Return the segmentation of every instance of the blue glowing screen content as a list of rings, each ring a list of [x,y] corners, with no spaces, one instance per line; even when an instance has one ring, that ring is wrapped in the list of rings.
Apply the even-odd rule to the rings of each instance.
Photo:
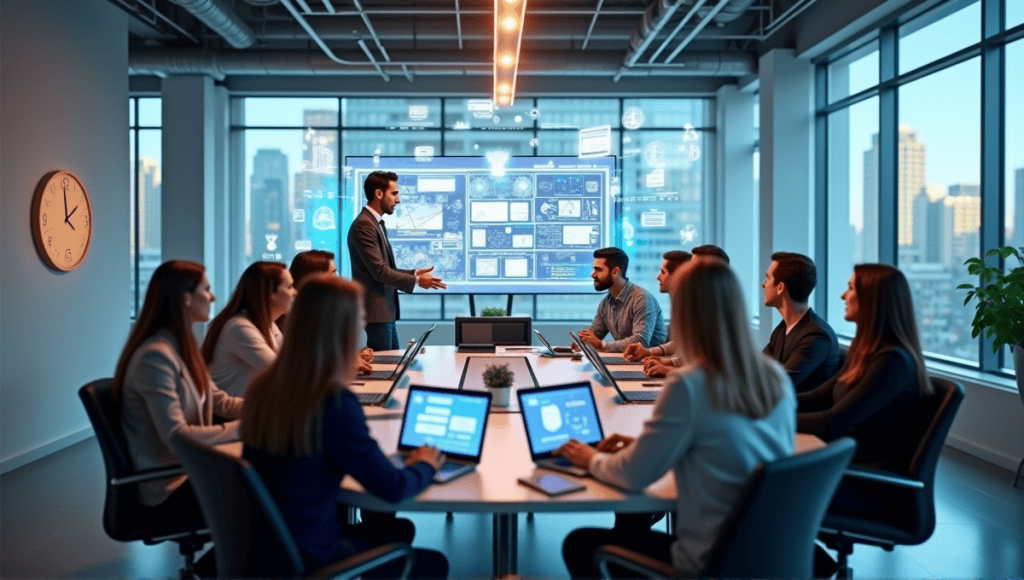
[[[512,285],[518,292],[541,293],[593,292],[591,275],[594,250],[615,245],[615,198],[619,187],[615,157],[586,158],[566,157],[505,157],[499,168],[485,157],[413,157],[350,157],[346,159],[347,196],[356,215],[365,203],[362,187],[368,173],[379,170],[396,172],[401,200],[393,214],[383,216],[398,268],[413,269],[434,265],[434,275],[443,278],[450,292],[507,293]]]
[[[480,455],[484,429],[488,414],[488,407],[486,398],[461,394],[456,391],[444,394],[412,389],[409,394],[400,444],[404,447],[418,447],[422,445],[433,445],[443,452],[476,457]]]
[[[573,388],[557,389],[521,395],[523,417],[526,424],[531,447],[535,455],[546,454],[571,439],[594,445],[603,438],[590,386],[588,385]]]

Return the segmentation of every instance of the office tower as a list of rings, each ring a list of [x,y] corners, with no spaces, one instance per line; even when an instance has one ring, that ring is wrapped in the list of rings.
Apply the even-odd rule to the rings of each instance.
[[[291,236],[284,228],[288,215],[288,158],[280,149],[258,149],[253,159],[253,171],[250,181],[250,213],[249,236],[246,255],[255,260],[280,260],[284,259],[281,249],[290,245]]]
[[[1014,198],[1015,204],[1013,216],[1014,220],[1012,224],[1011,232],[1007,232],[1006,239],[1008,244],[1020,249],[1024,244],[1024,166],[1015,170],[1014,188],[1015,194]]]
[[[950,266],[949,246],[946,242],[947,234],[944,217],[946,208],[944,201],[947,196],[945,188],[937,184],[929,184],[915,197],[913,218],[916,235],[914,246],[918,251],[919,262],[937,263]],[[901,257],[900,265],[905,263]]]
[[[157,161],[149,158],[141,158],[138,162],[139,193],[138,197],[139,209],[139,248],[144,249],[161,248],[161,169]]]
[[[871,136],[872,147],[864,153],[863,174],[863,206],[862,229],[860,233],[860,243],[854,246],[854,262],[873,262],[878,260],[878,243],[879,239],[878,222],[878,215],[879,175],[878,171],[879,149],[878,145],[879,137],[877,133]]]
[[[905,124],[901,124],[899,128],[898,151],[898,189],[897,193],[898,205],[897,225],[898,245],[903,246],[914,244],[915,235],[913,215],[913,201],[925,185],[925,172],[926,150],[925,144],[918,141],[918,133]]]

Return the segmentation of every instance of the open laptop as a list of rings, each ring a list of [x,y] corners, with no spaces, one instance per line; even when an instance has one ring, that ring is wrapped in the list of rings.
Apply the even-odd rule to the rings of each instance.
[[[517,391],[531,457],[538,466],[581,476],[587,475],[587,470],[574,466],[566,458],[553,456],[552,452],[571,439],[594,446],[604,438],[590,383],[585,381],[532,389],[524,389]]]
[[[398,466],[404,465],[405,455],[423,445],[433,445],[446,454],[446,462],[435,474],[434,481],[443,483],[473,470],[480,463],[492,393],[479,391],[464,391],[410,384],[399,437],[398,453],[392,456],[392,461]]]
[[[357,398],[362,405],[385,406],[389,402],[394,391],[403,378],[407,369],[408,369],[415,357],[413,356],[407,356],[396,368],[393,376],[391,385],[386,392],[356,393]],[[407,354],[411,348],[419,348],[419,346],[425,338],[425,335],[407,347]],[[357,380],[370,377],[372,375],[365,375],[361,377],[357,377]]]
[[[547,348],[547,352],[543,352],[541,356],[572,358],[575,354],[570,347],[553,347],[538,330],[534,329],[533,330],[543,345]]]
[[[569,333],[580,347],[584,354],[595,368],[615,389],[624,403],[653,403],[657,396],[658,391],[624,391],[619,387],[614,373],[610,372],[597,352],[589,345],[580,340],[573,332]]]
[[[434,328],[432,326],[418,339],[409,345],[403,354],[400,362],[393,370],[382,370],[374,371],[366,375],[361,375],[357,378],[365,380],[386,380],[398,377],[409,367],[418,355],[423,344]]]
[[[584,346],[590,349],[593,356],[599,359],[602,365],[615,364],[636,364],[627,362],[619,363],[614,359],[624,360],[620,357],[601,357],[593,347],[588,344],[586,346],[574,333],[570,332],[570,336],[572,336],[575,342],[580,346],[582,351]],[[652,378],[647,376],[642,370],[638,371],[608,371],[608,374],[619,380],[652,380]],[[598,363],[593,363],[596,367]],[[605,366],[605,372],[608,368]]]
[[[405,355],[375,355],[373,361],[374,363],[387,364],[401,363]],[[432,332],[436,326],[436,324],[428,329],[420,340],[425,342],[425,336]],[[422,348],[422,341],[421,346]]]

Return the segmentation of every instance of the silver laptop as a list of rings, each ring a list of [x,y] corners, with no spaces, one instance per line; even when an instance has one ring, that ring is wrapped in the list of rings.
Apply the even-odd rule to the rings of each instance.
[[[570,347],[553,347],[538,330],[533,329],[533,331],[541,342],[547,349],[547,352],[541,354],[542,356],[553,357],[561,357],[570,358],[574,356],[575,354]]]
[[[517,391],[531,457],[538,466],[579,476],[587,475],[587,470],[573,465],[567,459],[553,455],[553,451],[571,439],[594,446],[604,438],[590,383],[585,381],[530,389],[522,389]]]
[[[389,371],[385,370],[374,371],[366,375],[361,375],[357,378],[365,380],[386,380],[396,378],[400,378],[402,373],[409,367],[418,355],[423,344],[434,328],[432,326],[417,340],[409,345],[404,353],[398,365],[393,369]]]
[[[474,470],[480,462],[492,393],[480,391],[463,391],[418,385],[410,385],[403,417],[397,453],[391,457],[396,466],[403,466],[406,454],[423,445],[433,445],[446,455],[446,462],[435,474],[433,481],[443,483]]]
[[[619,395],[620,399],[625,403],[645,403],[650,404],[654,402],[659,391],[623,391],[619,386],[615,374],[608,370],[598,353],[589,345],[580,340],[573,332],[568,333],[580,347],[584,354],[601,375],[613,386]],[[645,376],[642,378],[649,378]]]
[[[405,355],[375,355],[373,361],[374,363],[387,364],[394,364],[401,363]],[[432,332],[436,326],[436,323],[429,328],[419,340],[424,341],[428,333]]]

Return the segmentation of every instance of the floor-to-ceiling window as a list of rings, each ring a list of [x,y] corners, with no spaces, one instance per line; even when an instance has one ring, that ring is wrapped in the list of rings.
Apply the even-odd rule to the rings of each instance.
[[[954,0],[902,17],[822,60],[818,74],[826,79],[817,114],[825,119],[824,166],[818,169],[827,172],[827,202],[818,217],[827,222],[829,245],[826,264],[827,316],[839,334],[852,337],[855,327],[843,320],[842,293],[856,263],[882,261],[898,265],[910,282],[923,350],[931,358],[992,371],[1010,368],[1009,351],[991,357],[980,338],[971,338],[973,303],[964,307],[965,291],[955,289],[960,284],[978,282],[967,274],[964,260],[981,255],[996,244],[1024,245],[1016,201],[1024,196],[1024,150],[1020,136],[1024,130],[1024,57],[1020,5],[1016,0]],[[1003,161],[1006,176],[985,180],[983,167]],[[984,220],[983,208],[998,204],[1004,209],[998,220]],[[998,147],[991,138],[1004,129]],[[989,65],[1002,59],[1003,71]]]
[[[161,261],[161,105],[161,98],[134,97],[129,99],[130,191],[130,242],[131,278],[129,302],[130,306],[130,317],[135,318],[153,272]]]
[[[232,105],[232,151],[236,215],[232,229],[235,245],[232,275],[236,278],[250,262],[263,259],[290,262],[295,253],[315,246],[337,253],[343,273],[348,271],[343,233],[353,218],[339,198],[348,192],[345,158],[359,156],[483,156],[498,149],[513,156],[577,156],[581,129],[608,126],[612,135],[609,153],[618,159],[613,192],[616,210],[615,242],[630,254],[629,278],[653,290],[664,251],[708,243],[706,226],[707,175],[713,159],[712,101],[705,99],[519,98],[513,107],[489,111],[489,100],[422,98],[276,98],[248,97],[235,99]],[[515,296],[511,312],[549,320],[586,320],[592,317],[602,293],[579,295],[547,294]],[[452,318],[470,313],[470,299],[464,295],[427,292],[401,296],[403,320]],[[318,207],[330,207],[332,222],[319,210],[320,235],[311,240],[307,231],[314,218],[298,200],[303,196],[316,197]],[[507,295],[475,296],[475,310],[490,306],[506,307]],[[659,296],[666,314],[669,309],[667,296]]]

